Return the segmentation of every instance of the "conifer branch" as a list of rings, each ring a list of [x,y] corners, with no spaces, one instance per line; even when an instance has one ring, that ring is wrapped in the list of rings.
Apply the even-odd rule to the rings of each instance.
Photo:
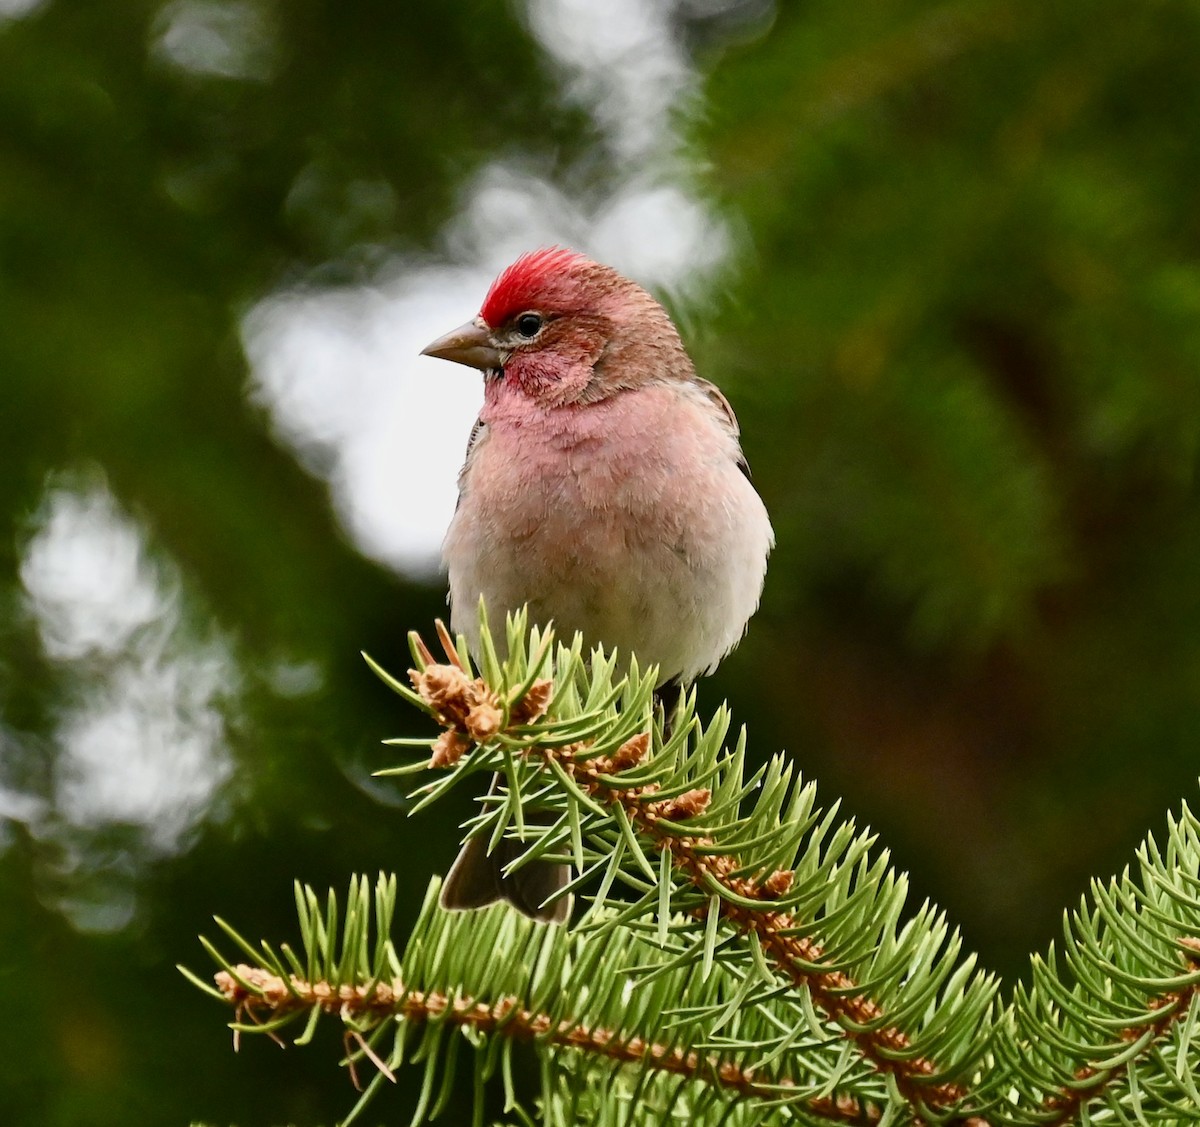
[[[755,932],[768,959],[796,986],[809,990],[814,1005],[842,1028],[879,1072],[892,1074],[902,1095],[915,1107],[927,1104],[938,1108],[957,1105],[968,1096],[962,1084],[929,1081],[942,1070],[931,1061],[911,1052],[911,1041],[902,1030],[887,1022],[886,1012],[845,973],[822,965],[828,961],[820,945],[800,933],[805,922],[769,904],[792,886],[793,872],[775,869],[765,880],[736,875],[743,867],[738,856],[703,853],[715,844],[711,838],[678,832],[678,825],[703,813],[711,799],[711,790],[697,787],[669,800],[655,800],[656,785],[623,787],[605,775],[636,766],[644,758],[651,736],[645,731],[625,742],[613,758],[598,763],[579,758],[588,751],[588,745],[573,745],[565,750],[532,745],[528,753],[554,759],[591,796],[622,807],[629,821],[671,857],[672,866],[705,893],[715,884],[741,901],[756,901],[761,905],[750,909],[728,898],[719,899],[719,915],[741,933]],[[706,905],[696,913],[703,920],[711,909]],[[974,1117],[979,1127],[987,1127],[984,1120]]]
[[[435,878],[401,958],[390,941],[395,878],[353,882],[344,908],[297,888],[304,952],[253,945],[218,920],[243,957],[233,963],[202,939],[220,967],[215,987],[184,973],[235,1011],[234,1032],[274,1036],[295,1022],[304,1044],[324,1015],[342,1023],[349,1069],[365,1058],[377,1069],[350,1118],[407,1062],[423,1070],[414,1124],[436,1116],[454,1091],[457,1048],[464,1039],[474,1045],[476,1123],[482,1124],[483,1084],[499,1074],[509,1106],[531,1124],[512,1086],[511,1047],[530,1043],[542,1065],[539,1120],[550,1127],[719,1123],[744,1127],[787,1122],[856,1127],[923,1122],[931,1127],[1082,1127],[1096,1120],[1173,1127],[1200,1120],[1200,824],[1187,808],[1171,819],[1164,848],[1147,837],[1134,872],[1100,883],[1067,918],[1063,945],[1032,959],[1030,980],[1000,1009],[993,976],[978,972],[940,913],[927,904],[905,915],[906,882],[852,823],[814,806],[814,791],[781,755],[747,772],[743,740],[727,748],[724,709],[706,727],[695,718],[693,697],[679,703],[669,726],[653,707],[654,671],[618,673],[615,657],[562,646],[511,618],[503,659],[483,625],[477,670],[463,643],[438,626],[444,661],[414,635],[408,685],[371,666],[396,692],[439,722],[437,738],[386,742],[429,749],[427,759],[382,773],[426,775],[412,796],[418,811],[470,776],[500,774],[468,828],[494,847],[503,837],[520,839],[509,869],[540,859],[572,863],[577,874],[562,893],[581,897],[586,909],[573,929],[537,923],[502,906],[468,912],[442,912]]]
[[[315,1009],[347,1019],[357,1032],[373,1029],[388,1018],[399,1017],[413,1023],[441,1022],[521,1042],[535,1041],[606,1058],[617,1064],[636,1065],[731,1090],[742,1097],[776,1101],[782,1091],[795,1086],[795,1081],[783,1075],[766,1084],[756,1081],[753,1068],[742,1067],[737,1061],[635,1036],[623,1037],[611,1030],[555,1019],[549,1012],[526,1009],[517,997],[508,994],[492,1001],[438,992],[407,989],[401,981],[377,982],[369,986],[303,981],[292,974],[287,980],[260,967],[240,964],[214,974],[215,986],[236,1011],[239,1025],[243,1014],[262,1029],[274,1028],[279,1021]],[[845,1095],[807,1098],[804,1105],[813,1117],[857,1127],[871,1127],[880,1121],[880,1110]]]
[[[1200,997],[1200,983],[1192,982],[1177,989],[1147,999],[1145,1008],[1154,1015],[1150,1020],[1121,1030],[1120,1040],[1130,1045],[1137,1044],[1141,1046],[1138,1052],[1117,1065],[1107,1067],[1094,1063],[1082,1066],[1075,1071],[1074,1078],[1077,1083],[1046,1098],[1041,1106],[1048,1116],[1041,1120],[1045,1127],[1063,1127],[1077,1121],[1084,1104],[1104,1096],[1106,1089],[1126,1079],[1130,1071],[1154,1052],[1175,1024],[1185,1019]],[[1183,937],[1178,942],[1188,966],[1192,971],[1200,971],[1200,937]]]
[[[882,1089],[869,1099],[814,1069],[804,1052],[773,1063],[745,1051],[745,1044],[760,1044],[766,1027],[750,1008],[736,1018],[734,1042],[724,1048],[695,1038],[670,1020],[672,1005],[705,1005],[729,996],[731,980],[719,967],[706,980],[693,968],[669,967],[665,953],[659,960],[666,974],[650,985],[624,972],[641,942],[626,930],[580,933],[535,922],[499,906],[475,912],[446,914],[437,907],[439,882],[434,878],[402,958],[388,936],[396,881],[381,876],[372,901],[365,878],[354,879],[342,910],[331,895],[323,912],[312,890],[297,888],[303,951],[251,944],[224,921],[219,927],[242,954],[243,961],[228,960],[212,943],[201,940],[218,965],[214,988],[185,970],[194,983],[234,1009],[235,1046],[244,1034],[267,1035],[281,1044],[287,1026],[303,1030],[292,1043],[307,1044],[322,1016],[342,1022],[347,1064],[358,1087],[354,1060],[366,1057],[377,1071],[350,1117],[354,1117],[406,1061],[426,1064],[426,1090],[452,1085],[454,1052],[446,1038],[457,1031],[481,1050],[475,1061],[485,1080],[514,1043],[530,1042],[540,1055],[568,1054],[555,1069],[556,1083],[574,1089],[574,1098],[624,1082],[644,1087],[647,1075],[663,1082],[657,1090],[642,1092],[649,1108],[672,1104],[684,1084],[691,1108],[737,1109],[730,1123],[793,1122],[871,1127],[882,1119]],[[603,1002],[594,992],[598,968],[607,968]],[[510,1067],[499,1069],[508,1085]]]
[[[1169,818],[1164,850],[1150,836],[1139,849],[1136,875],[1127,870],[1110,882],[1093,881],[1090,897],[1067,918],[1061,955],[1052,947],[1046,957],[1034,956],[1030,983],[1019,983],[994,1043],[997,1058],[989,1082],[1007,1121],[1027,1125],[1088,1123],[1104,1109],[1127,1121],[1176,1125],[1200,1119],[1200,1037],[1200,939],[1200,825],[1185,805],[1180,816]]]
[[[791,890],[794,871],[777,868],[764,877],[735,853],[721,850],[711,836],[690,833],[685,825],[704,815],[713,797],[710,787],[692,787],[663,797],[659,782],[627,783],[624,778],[643,764],[652,747],[652,731],[642,730],[624,740],[611,754],[604,754],[592,738],[559,745],[522,738],[521,729],[541,716],[549,704],[554,687],[548,679],[533,680],[526,696],[503,698],[480,677],[476,678],[440,622],[437,629],[446,660],[438,663],[425,643],[414,634],[412,648],[420,666],[408,672],[415,693],[445,730],[435,742],[429,767],[454,767],[466,751],[507,736],[523,757],[538,760],[575,785],[585,798],[614,811],[661,854],[667,854],[672,869],[706,897],[693,914],[703,922],[715,907],[720,919],[743,935],[755,934],[766,959],[794,986],[807,990],[815,1007],[839,1028],[879,1073],[893,1077],[899,1095],[916,1115],[926,1106],[939,1120],[966,1100],[968,1089],[945,1078],[947,1069],[915,1050],[909,1036],[888,1018],[887,1010],[844,971],[831,966],[824,948],[804,932],[814,924],[774,904]]]

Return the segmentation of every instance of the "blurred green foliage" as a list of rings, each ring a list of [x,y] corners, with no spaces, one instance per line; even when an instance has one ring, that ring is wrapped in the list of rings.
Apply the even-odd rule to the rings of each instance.
[[[1192,4],[826,3],[679,3],[674,17],[704,82],[684,127],[704,183],[737,233],[727,288],[703,309],[682,309],[698,367],[728,390],[779,538],[762,609],[740,651],[701,692],[708,710],[727,695],[761,755],[784,745],[822,786],[879,829],[918,889],[941,900],[989,965],[1014,974],[1092,875],[1112,872],[1196,779],[1200,717],[1200,520],[1195,477],[1200,419],[1200,210],[1196,208],[1199,8]],[[6,1124],[329,1123],[351,1104],[338,1076],[263,1042],[233,1056],[218,1013],[174,974],[215,911],[281,938],[291,922],[290,880],[341,887],[350,872],[397,868],[410,905],[452,854],[455,827],[412,822],[367,777],[395,710],[356,659],[359,648],[399,666],[407,627],[426,625],[442,608],[440,584],[411,585],[362,558],[338,528],[325,488],[272,440],[261,410],[248,403],[237,319],[274,286],[367,282],[392,253],[432,254],[464,180],[492,160],[520,152],[556,183],[588,186],[609,174],[602,141],[525,25],[524,6],[311,1],[210,5],[266,30],[239,74],[199,73],[169,64],[154,47],[178,7],[141,0],[48,1],[0,24],[0,502],[9,526],[0,543],[0,789],[53,793],[56,720],[79,687],[39,649],[17,573],[50,476],[93,466],[184,577],[188,616],[231,637],[244,678],[229,728],[234,778],[190,848],[137,867],[138,911],[108,935],[78,929],[58,910],[57,885],[88,866],[120,871],[134,848],[125,838],[87,839],[103,864],[16,818],[0,824],[0,1104]],[[307,696],[268,691],[269,669],[281,660],[318,663],[327,675]]]

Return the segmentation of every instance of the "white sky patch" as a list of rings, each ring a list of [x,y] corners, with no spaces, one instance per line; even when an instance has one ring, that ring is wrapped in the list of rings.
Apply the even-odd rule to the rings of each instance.
[[[54,660],[77,660],[92,656],[111,656],[126,648],[134,634],[154,622],[175,602],[177,589],[156,573],[145,557],[143,539],[138,529],[118,511],[112,495],[102,487],[79,491],[64,488],[52,490],[42,508],[40,528],[27,544],[18,571],[46,654]]]
[[[479,373],[419,357],[420,349],[437,335],[470,318],[472,310],[462,310],[462,295],[480,283],[478,273],[433,267],[415,270],[394,284],[329,293],[286,294],[264,300],[243,322],[243,339],[252,367],[253,397],[268,407],[276,434],[309,468],[327,477],[338,516],[361,552],[410,574],[429,574],[437,570],[440,539],[455,505],[457,472],[482,395]]]
[[[442,233],[443,262],[394,259],[370,286],[284,291],[260,300],[242,322],[243,343],[251,367],[250,396],[267,409],[275,435],[312,472],[328,481],[338,518],[362,553],[411,576],[431,579],[440,565],[440,546],[457,498],[457,475],[483,391],[479,372],[418,355],[426,343],[474,317],[494,276],[521,253],[558,242],[581,250],[651,287],[697,297],[729,251],[730,238],[723,222],[696,192],[674,128],[675,110],[698,84],[670,25],[670,6],[655,0],[620,0],[609,6],[575,0],[528,0],[526,11],[532,34],[559,66],[564,99],[589,106],[619,166],[608,197],[580,201],[513,162],[491,164],[463,189],[459,211]]]
[[[231,771],[223,707],[237,688],[234,658],[227,644],[219,637],[199,637],[183,618],[180,575],[174,565],[150,554],[145,530],[120,506],[98,474],[50,485],[19,564],[26,612],[35,625],[46,656],[63,668],[75,688],[58,715],[52,739],[51,783],[43,798],[9,789],[0,802],[0,815],[27,823],[36,837],[63,843],[77,870],[71,879],[86,882],[92,863],[86,836],[117,825],[135,831],[141,858],[168,855],[184,847]],[[120,926],[128,917],[117,914],[110,926]],[[59,905],[69,911],[69,897]]]
[[[671,116],[684,97],[696,91],[696,78],[670,24],[671,5],[657,0],[609,0],[601,5],[591,0],[526,0],[525,13],[531,31],[541,47],[563,70],[563,98],[588,109],[619,157],[629,160],[674,151]]]
[[[7,21],[22,18],[29,15],[45,5],[46,0],[0,0],[0,25]]]
[[[263,9],[249,0],[173,0],[158,13],[151,32],[151,55],[171,66],[199,76],[237,80],[266,80],[272,73],[277,53],[275,39]]]
[[[224,719],[213,698],[228,689],[227,655],[216,646],[208,652],[190,651],[185,659],[145,661],[120,665],[86,692],[82,701],[64,716],[56,733],[64,753],[56,771],[55,804],[59,814],[75,827],[99,830],[113,823],[140,825],[144,846],[158,855],[176,852],[209,805],[217,787],[229,776],[230,765],[224,750]]]
[[[685,298],[699,296],[707,282],[730,253],[730,237],[725,225],[704,202],[677,184],[632,184],[608,199],[592,223],[591,239],[597,255],[643,283],[677,293]]]
[[[0,786],[0,826],[5,820],[27,824],[41,821],[45,816],[47,807],[44,801],[33,795],[8,787]],[[0,752],[6,750],[0,744]]]

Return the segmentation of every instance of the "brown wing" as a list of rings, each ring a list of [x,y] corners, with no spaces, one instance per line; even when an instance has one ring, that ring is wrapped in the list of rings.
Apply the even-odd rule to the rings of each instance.
[[[730,403],[722,391],[714,383],[696,376],[695,382],[708,398],[719,410],[735,439],[740,438],[740,429],[736,416]],[[747,479],[752,478],[748,463],[739,446],[738,467]]]
[[[465,486],[466,479],[473,459],[481,442],[486,436],[486,425],[481,418],[477,418],[470,431],[463,464],[458,476],[459,495],[456,509],[461,502]]]

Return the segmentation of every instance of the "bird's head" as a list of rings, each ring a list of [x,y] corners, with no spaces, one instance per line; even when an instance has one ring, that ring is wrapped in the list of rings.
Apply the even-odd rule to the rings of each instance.
[[[476,318],[428,345],[422,353],[482,369],[488,381],[494,380],[546,407],[598,401],[620,390],[664,379],[688,378],[693,370],[676,330],[664,308],[641,287],[608,267],[570,250],[556,247],[526,253],[501,273],[491,287]]]

